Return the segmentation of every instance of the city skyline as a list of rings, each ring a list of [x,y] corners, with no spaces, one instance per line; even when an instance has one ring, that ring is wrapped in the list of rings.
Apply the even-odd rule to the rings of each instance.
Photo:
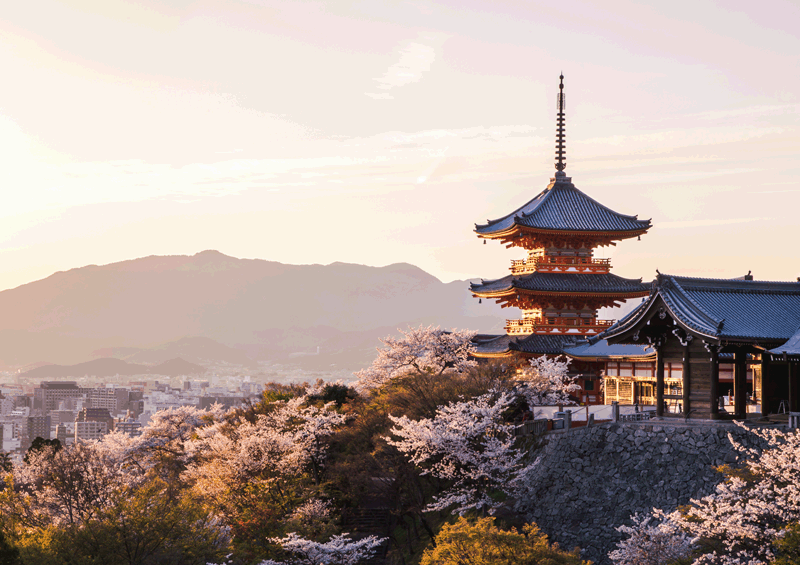
[[[12,288],[61,270],[152,255],[192,254],[211,248],[230,255],[294,263],[348,262],[379,266],[402,261],[416,265],[443,280],[503,276],[516,253],[481,245],[471,228],[522,205],[542,190],[554,172],[555,106],[559,72],[565,73],[567,172],[580,190],[618,212],[653,219],[653,229],[641,239],[603,250],[621,276],[651,278],[660,272],[723,278],[752,273],[759,279],[793,280],[800,275],[795,244],[800,186],[796,156],[800,148],[797,7],[787,2],[744,4],[676,3],[656,8],[626,3],[566,2],[555,8],[546,3],[312,3],[187,1],[130,3],[48,2],[10,6],[0,20],[0,57],[9,87],[0,92],[0,171],[6,199],[0,224],[0,289]]]

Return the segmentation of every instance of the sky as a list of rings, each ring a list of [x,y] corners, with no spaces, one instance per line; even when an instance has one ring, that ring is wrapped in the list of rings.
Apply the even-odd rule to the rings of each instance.
[[[757,280],[795,280],[800,274],[800,5],[795,2],[691,2],[389,1],[353,2],[36,0],[6,4],[0,14],[0,195],[0,289],[11,288],[71,268],[154,255],[192,254],[211,248],[233,256],[302,264],[340,261],[378,266],[407,261],[444,280],[502,277],[524,251],[477,239],[473,225],[505,215],[545,189],[553,172],[557,75],[565,73],[568,174],[578,188],[615,211],[652,219],[654,227],[641,239],[598,250],[621,276],[651,280],[655,272],[725,278],[752,272]]]

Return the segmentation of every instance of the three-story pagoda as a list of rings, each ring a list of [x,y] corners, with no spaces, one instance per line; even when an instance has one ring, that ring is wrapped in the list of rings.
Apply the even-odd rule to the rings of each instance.
[[[501,278],[471,284],[470,290],[475,297],[495,300],[504,307],[519,308],[522,312],[521,319],[507,320],[506,334],[498,336],[480,335],[476,337],[476,355],[480,357],[506,356],[518,352],[529,355],[560,354],[565,346],[581,338],[591,337],[607,329],[614,321],[597,319],[599,308],[618,306],[625,300],[648,295],[650,288],[639,279],[627,279],[611,274],[610,260],[595,258],[594,252],[597,247],[612,245],[617,241],[640,236],[651,227],[650,221],[617,213],[594,200],[578,189],[566,175],[565,124],[565,100],[562,74],[557,103],[556,172],[546,189],[521,207],[507,215],[484,225],[476,225],[475,231],[480,238],[497,240],[509,247],[521,247],[528,253],[525,259],[512,261],[511,274]]]

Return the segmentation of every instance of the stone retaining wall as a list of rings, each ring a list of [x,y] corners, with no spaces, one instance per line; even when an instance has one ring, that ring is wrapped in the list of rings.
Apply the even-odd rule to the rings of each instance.
[[[584,557],[601,565],[609,563],[606,554],[614,548],[621,535],[615,528],[622,524],[630,524],[630,517],[634,512],[647,513],[654,507],[670,511],[694,498],[709,494],[723,477],[715,468],[726,463],[736,463],[739,457],[728,439],[728,432],[747,447],[758,447],[757,437],[733,424],[692,424],[652,422],[608,424],[570,430],[565,433],[551,433],[544,437],[546,443],[539,451],[541,458],[525,499],[520,504],[527,517],[564,548],[582,547]]]

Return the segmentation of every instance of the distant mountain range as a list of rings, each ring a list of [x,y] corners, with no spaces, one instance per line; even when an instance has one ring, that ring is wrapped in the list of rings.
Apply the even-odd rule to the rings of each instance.
[[[130,363],[115,358],[103,358],[68,366],[51,364],[43,365],[25,372],[20,376],[35,380],[44,380],[52,378],[78,378],[87,375],[97,377],[109,377],[117,375],[124,375],[129,376],[143,374],[148,374],[170,376],[191,375],[202,374],[206,372],[206,368],[186,361],[180,358],[172,359],[154,366],[148,366]]]
[[[87,266],[53,274],[45,279],[0,292],[0,367],[10,369],[45,363],[68,365],[106,357],[149,366],[179,357],[191,363],[206,366],[217,363],[252,365],[257,361],[297,363],[309,367],[357,368],[372,359],[379,338],[409,325],[429,324],[487,331],[502,331],[501,309],[494,304],[480,303],[468,293],[468,280],[444,283],[412,264],[399,264],[377,267],[340,263],[325,265],[289,265],[262,260],[236,259],[215,251],[205,251],[192,256],[153,256],[101,266]]]

